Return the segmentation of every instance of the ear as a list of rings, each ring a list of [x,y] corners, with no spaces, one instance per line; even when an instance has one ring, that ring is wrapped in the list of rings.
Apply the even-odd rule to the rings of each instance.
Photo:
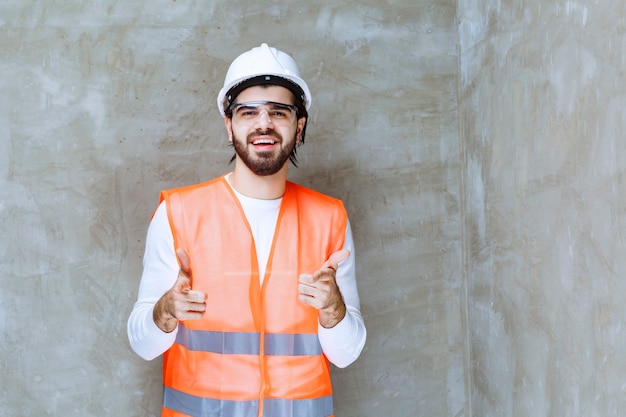
[[[224,120],[225,126],[228,136],[229,143],[233,141],[232,128],[232,120],[230,117],[226,116],[224,116]]]
[[[305,118],[307,117],[301,117],[297,122],[296,141],[296,143],[300,143],[302,132],[304,128],[307,119]]]

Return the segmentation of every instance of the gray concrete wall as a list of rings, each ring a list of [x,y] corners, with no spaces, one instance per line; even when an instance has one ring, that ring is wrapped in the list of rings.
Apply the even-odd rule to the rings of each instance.
[[[314,106],[300,168],[291,172],[292,179],[344,199],[351,216],[357,247],[360,291],[370,338],[361,359],[348,369],[334,370],[337,416],[621,416],[626,408],[626,372],[624,322],[624,201],[626,142],[623,137],[626,97],[623,71],[625,10],[620,2],[533,1],[518,5],[505,2],[399,1],[387,5],[376,2],[203,2],[31,1],[9,0],[0,4],[0,255],[0,358],[0,412],[13,416],[158,416],[161,393],[159,361],[143,362],[129,350],[124,324],[136,295],[146,228],[160,189],[201,181],[225,172],[231,154],[214,101],[230,59],[264,40],[295,55],[314,92]]]
[[[464,152],[465,215],[464,258],[469,299],[469,318],[471,415],[485,417],[595,417],[624,416],[626,407],[626,336],[622,327],[626,317],[623,298],[626,293],[626,232],[626,138],[624,57],[626,53],[626,9],[623,2],[532,1],[520,2],[479,0],[471,2],[458,1],[460,52],[460,128]]]
[[[293,179],[343,199],[350,213],[357,245],[359,282],[369,339],[362,357],[350,368],[334,371],[337,416],[463,416],[465,404],[462,277],[461,166],[457,118],[457,31],[454,2],[403,0],[385,4],[375,0],[326,2],[223,1],[64,1],[4,0],[0,6],[0,250],[0,331],[0,414],[8,416],[158,416],[161,399],[160,361],[144,362],[129,350],[124,324],[136,296],[147,224],[161,189],[205,180],[227,171],[231,154],[214,101],[228,64],[239,53],[265,41],[294,55],[315,94],[306,144],[301,149],[301,168],[290,171]]]

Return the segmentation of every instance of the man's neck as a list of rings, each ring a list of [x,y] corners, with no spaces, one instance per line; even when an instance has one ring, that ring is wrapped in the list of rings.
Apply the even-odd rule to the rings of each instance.
[[[235,160],[235,168],[230,178],[231,185],[240,193],[246,196],[258,199],[271,200],[281,198],[285,192],[287,176],[288,163],[286,163],[280,171],[272,175],[264,176],[260,176],[251,171],[242,161]]]

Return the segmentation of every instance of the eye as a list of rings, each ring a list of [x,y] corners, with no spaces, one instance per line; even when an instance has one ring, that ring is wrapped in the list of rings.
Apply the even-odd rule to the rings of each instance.
[[[286,119],[290,118],[292,114],[292,110],[288,107],[281,106],[277,106],[275,105],[271,110],[269,114],[273,117],[279,119]]]
[[[272,117],[281,118],[285,118],[288,116],[288,112],[283,110],[274,110],[271,112],[272,116]]]
[[[245,118],[249,118],[258,117],[259,112],[257,108],[251,107],[240,107],[237,112],[237,114],[241,117]]]

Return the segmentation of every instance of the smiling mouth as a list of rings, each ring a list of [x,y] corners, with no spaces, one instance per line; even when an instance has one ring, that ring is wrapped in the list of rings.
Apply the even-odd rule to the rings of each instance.
[[[271,130],[258,130],[250,133],[247,137],[248,143],[249,144],[260,148],[265,147],[271,147],[280,143],[282,139],[278,133]]]
[[[270,139],[259,139],[252,141],[252,144],[255,145],[273,145],[277,143],[277,141]]]

